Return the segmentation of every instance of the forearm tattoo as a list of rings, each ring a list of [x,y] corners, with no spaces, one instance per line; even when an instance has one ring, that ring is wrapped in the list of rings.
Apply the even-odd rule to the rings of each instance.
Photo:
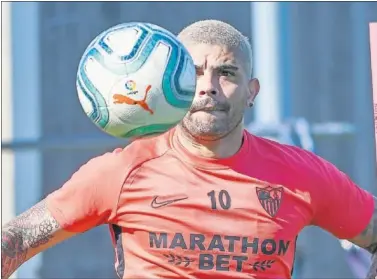
[[[375,199],[375,207],[372,219],[369,225],[363,234],[366,236],[370,235],[370,241],[368,246],[366,246],[366,249],[373,254],[372,259],[372,263],[370,267],[366,278],[369,279],[376,279],[377,275],[377,203]]]
[[[2,269],[1,274],[1,278],[8,278],[20,265],[24,263],[27,258],[27,255],[30,248],[37,248],[42,245],[48,243],[53,236],[53,234],[59,227],[58,223],[50,214],[46,208],[45,201],[40,202],[7,224],[2,228],[1,251],[1,265]]]
[[[372,263],[367,274],[366,279],[376,279],[377,277],[377,254],[373,254],[372,261]]]
[[[357,238],[356,236],[354,243],[364,248],[371,253],[372,253],[372,263],[367,274],[367,279],[376,279],[377,277],[377,202],[376,198],[374,199],[375,205],[374,210],[372,218],[367,227]]]

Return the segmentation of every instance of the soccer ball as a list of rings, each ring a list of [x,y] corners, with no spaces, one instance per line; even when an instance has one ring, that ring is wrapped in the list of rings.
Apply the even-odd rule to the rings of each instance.
[[[85,51],[79,64],[76,82],[79,100],[85,113],[100,129],[113,136],[124,138],[144,137],[153,134],[163,133],[181,121],[191,106],[194,97],[196,86],[196,73],[193,61],[187,50],[172,33],[158,26],[148,23],[140,23],[136,22],[117,25],[103,32],[94,39]]]

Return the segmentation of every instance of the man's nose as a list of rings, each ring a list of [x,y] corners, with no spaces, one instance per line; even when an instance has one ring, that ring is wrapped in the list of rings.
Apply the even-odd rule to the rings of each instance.
[[[197,85],[198,91],[198,95],[201,96],[209,95],[212,96],[218,95],[219,90],[215,79],[212,74],[206,73],[198,79]]]

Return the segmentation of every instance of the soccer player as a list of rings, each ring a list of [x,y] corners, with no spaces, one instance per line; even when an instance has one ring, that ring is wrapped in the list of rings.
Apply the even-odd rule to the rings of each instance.
[[[122,278],[290,278],[294,260],[296,236],[305,226],[316,225],[342,239],[347,239],[375,254],[377,243],[377,216],[374,197],[359,187],[345,174],[330,163],[308,151],[274,142],[248,133],[244,128],[243,119],[245,110],[252,107],[259,90],[258,79],[252,78],[251,49],[247,39],[237,30],[224,22],[208,20],[193,23],[178,35],[193,57],[197,73],[197,91],[193,105],[181,124],[160,136],[138,140],[125,147],[92,159],[84,165],[59,189],[6,225],[2,232],[2,277],[7,278],[23,263],[35,255],[64,240],[106,223],[110,228],[116,257],[115,268],[117,275]]]

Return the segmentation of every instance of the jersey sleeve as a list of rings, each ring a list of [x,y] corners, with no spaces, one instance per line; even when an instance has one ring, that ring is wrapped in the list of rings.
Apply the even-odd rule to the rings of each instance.
[[[127,171],[122,160],[122,153],[117,152],[108,153],[90,160],[77,171],[73,175],[63,186],[50,194],[46,198],[47,208],[63,229],[72,232],[80,233],[102,224],[109,223],[116,215],[117,206],[118,200],[122,187],[127,175]]]
[[[335,236],[341,239],[349,239],[354,237],[361,233],[368,225],[372,217],[374,205],[373,195],[358,186],[344,173],[338,169],[332,164],[321,158],[317,157],[315,164],[316,172],[316,177],[312,179],[312,191],[314,192],[312,196],[314,205],[314,215],[313,224],[331,233]]]

